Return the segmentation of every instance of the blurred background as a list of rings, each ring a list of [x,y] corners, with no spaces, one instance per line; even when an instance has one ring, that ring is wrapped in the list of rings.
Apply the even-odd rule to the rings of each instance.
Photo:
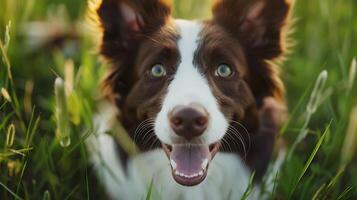
[[[95,44],[92,36],[94,32],[88,25],[86,16],[88,4],[87,0],[0,0],[0,86],[1,90],[0,101],[0,199],[106,199],[104,191],[93,174],[83,142],[93,130],[92,117],[96,110],[96,103],[100,96],[100,81],[105,74],[106,66],[100,62],[95,50]],[[294,46],[286,62],[281,65],[282,77],[286,85],[286,98],[289,106],[290,114],[280,133],[289,148],[285,162],[273,182],[274,188],[273,192],[268,194],[271,199],[357,199],[357,164],[356,160],[357,122],[356,64],[352,61],[357,54],[357,0],[296,0],[293,12],[294,20],[293,32],[291,36]],[[198,18],[203,19],[210,16],[211,0],[175,0],[174,17],[193,19]],[[54,86],[56,77],[61,77],[67,86],[63,89],[60,83]]]

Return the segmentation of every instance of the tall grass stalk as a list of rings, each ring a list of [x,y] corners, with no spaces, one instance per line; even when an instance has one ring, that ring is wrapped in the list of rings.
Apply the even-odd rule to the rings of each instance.
[[[342,146],[341,155],[341,165],[344,166],[345,166],[352,161],[353,157],[354,156],[357,149],[357,106],[355,106],[352,110],[350,116],[350,118],[347,129],[345,139]]]
[[[356,58],[354,58],[351,64],[350,70],[349,72],[348,87],[351,90],[354,84],[355,78],[356,78],[357,64]]]
[[[55,79],[55,91],[56,103],[55,110],[57,126],[56,135],[62,147],[67,147],[69,146],[71,142],[70,133],[70,125],[68,119],[68,112],[66,100],[65,87],[64,81],[60,78]]]
[[[22,198],[16,194],[11,190],[4,184],[1,182],[0,183],[1,188],[2,187],[10,193],[14,198],[14,199],[19,200],[23,200],[23,198]]]
[[[12,102],[11,98],[8,92],[5,88],[1,88],[1,93],[4,99],[9,102]]]
[[[15,125],[12,123],[11,123],[8,128],[6,136],[6,147],[12,147],[14,143],[16,129],[15,131]]]
[[[5,36],[4,40],[5,42],[4,44],[1,38],[0,39],[0,48],[2,55],[2,59],[5,64],[5,65],[7,68],[7,74],[10,80],[13,81],[11,70],[11,67],[10,62],[7,55],[7,51],[9,47],[10,43],[10,34],[11,22],[10,20],[7,26],[6,24]]]
[[[315,147],[310,155],[303,168],[300,174],[297,179],[297,180],[291,189],[289,196],[289,198],[290,200],[297,186],[301,180],[302,178],[305,174],[307,170],[311,164],[321,146],[327,134],[330,130],[330,128],[331,122],[327,127],[322,135],[319,139]]]
[[[253,180],[254,180],[255,172],[253,172],[250,178],[246,189],[243,194],[241,198],[241,200],[245,200],[249,199],[249,197],[253,191],[254,187]]]
[[[1,91],[2,94],[7,100],[11,99],[13,100],[9,101],[13,108],[19,120],[19,123],[21,127],[24,132],[26,131],[26,127],[25,122],[21,114],[20,105],[16,92],[14,84],[14,82],[12,74],[10,60],[9,60],[7,52],[10,44],[10,34],[11,22],[10,20],[6,26],[5,33],[5,45],[3,42],[1,38],[0,39],[0,50],[2,55],[2,59],[5,65],[7,72],[6,80],[5,85],[5,89],[6,87],[10,88],[11,93],[11,97],[7,90],[2,88]],[[10,80],[10,82],[7,81]]]
[[[305,119],[302,127],[297,137],[291,147],[287,156],[287,160],[289,160],[290,159],[293,152],[298,144],[307,136],[308,132],[308,125],[312,116],[316,111],[320,103],[322,93],[323,93],[328,76],[327,70],[323,70],[319,75],[316,81],[306,108]]]

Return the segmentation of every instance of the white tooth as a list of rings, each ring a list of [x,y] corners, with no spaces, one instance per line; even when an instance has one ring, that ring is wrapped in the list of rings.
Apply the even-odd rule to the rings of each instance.
[[[203,160],[201,165],[202,169],[204,169],[205,170],[208,164],[208,159],[207,158]]]
[[[203,170],[202,170],[197,174],[201,176],[203,175]]]
[[[173,170],[175,170],[177,167],[177,165],[175,161],[171,159],[170,162],[171,165]]]
[[[181,174],[179,175],[184,177],[186,175],[182,173],[179,173]]]
[[[175,175],[179,175],[181,174],[177,171],[175,171]]]

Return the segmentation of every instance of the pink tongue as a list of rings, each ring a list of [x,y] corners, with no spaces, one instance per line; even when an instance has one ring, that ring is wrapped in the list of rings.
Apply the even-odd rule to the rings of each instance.
[[[205,160],[209,161],[211,160],[211,156],[208,145],[188,145],[182,144],[184,145],[174,145],[172,146],[172,150],[170,158],[172,160],[176,163],[176,170],[180,172],[185,174],[190,175],[197,173],[199,173],[202,169],[202,164]]]

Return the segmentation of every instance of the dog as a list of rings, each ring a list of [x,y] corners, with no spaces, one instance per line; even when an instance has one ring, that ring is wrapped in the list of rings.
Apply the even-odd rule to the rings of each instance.
[[[286,32],[292,2],[285,0],[215,0],[212,9],[213,19],[205,20],[191,20],[175,19],[171,16],[172,10],[171,3],[165,0],[102,0],[95,10],[102,32],[101,36],[100,53],[111,65],[110,71],[104,82],[104,93],[112,105],[96,117],[98,133],[87,142],[99,178],[113,199],[143,199],[150,191],[151,195],[161,199],[240,199],[248,187],[253,171],[256,184],[263,176],[269,163],[281,122],[281,112],[285,108],[284,88],[274,61],[281,60],[286,52]],[[139,151],[137,155],[131,156],[119,142],[126,137],[120,136],[118,140],[105,132],[112,130],[109,116],[115,116],[115,124],[120,124]],[[258,198],[256,194],[252,194],[251,199]]]

